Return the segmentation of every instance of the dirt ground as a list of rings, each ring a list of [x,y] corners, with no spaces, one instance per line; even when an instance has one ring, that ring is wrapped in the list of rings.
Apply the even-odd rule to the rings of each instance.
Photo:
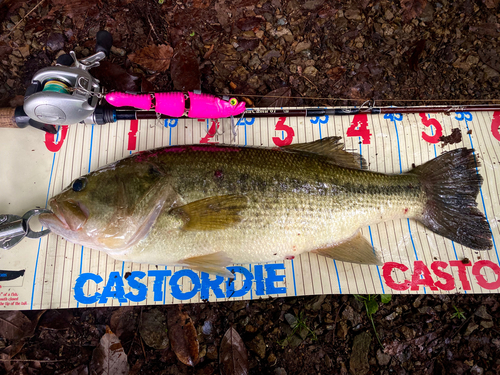
[[[20,105],[33,73],[54,63],[58,56],[73,50],[80,59],[93,53],[97,31],[104,29],[113,34],[114,44],[109,58],[91,72],[108,90],[143,91],[201,90],[216,95],[238,95],[250,105],[356,105],[372,99],[379,105],[404,105],[488,103],[499,100],[500,68],[500,25],[499,0],[468,1],[386,0],[331,1],[321,0],[109,0],[36,0],[32,1],[6,0],[0,1],[0,107]],[[321,296],[203,304],[167,307],[102,308],[16,313],[0,316],[0,374],[87,374],[91,373],[170,374],[426,374],[500,374],[500,309],[497,295],[463,295],[395,295],[383,304],[379,296]],[[115,367],[105,372],[111,362]]]

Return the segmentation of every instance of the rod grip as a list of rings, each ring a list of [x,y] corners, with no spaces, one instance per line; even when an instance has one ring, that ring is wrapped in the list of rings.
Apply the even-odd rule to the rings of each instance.
[[[15,108],[0,108],[0,128],[19,128],[21,127],[16,124],[15,117]]]

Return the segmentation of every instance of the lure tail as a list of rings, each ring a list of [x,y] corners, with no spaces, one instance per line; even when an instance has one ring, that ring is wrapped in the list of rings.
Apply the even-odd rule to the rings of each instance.
[[[422,189],[427,196],[427,202],[422,216],[417,219],[432,231],[451,240],[475,250],[488,250],[492,248],[492,234],[488,223],[483,213],[477,209],[476,199],[482,183],[482,178],[477,171],[479,164],[475,157],[472,149],[462,148],[447,152],[436,158],[414,169],[410,173],[419,175]]]

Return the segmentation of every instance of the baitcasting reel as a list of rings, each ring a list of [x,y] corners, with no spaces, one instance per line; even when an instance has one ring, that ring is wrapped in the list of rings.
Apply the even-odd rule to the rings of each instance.
[[[68,125],[83,122],[88,124],[95,123],[94,114],[100,98],[100,82],[87,72],[92,68],[98,66],[100,61],[108,55],[112,44],[112,35],[106,31],[98,31],[97,36],[96,54],[79,61],[73,51],[58,58],[56,66],[44,68],[38,71],[33,78],[31,83],[26,92],[23,110],[30,119],[29,124],[41,128],[44,124],[60,125]]]

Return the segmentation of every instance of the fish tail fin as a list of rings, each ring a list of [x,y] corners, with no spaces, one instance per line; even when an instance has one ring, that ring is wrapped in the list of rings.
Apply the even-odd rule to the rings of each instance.
[[[483,213],[477,209],[476,199],[483,180],[476,170],[479,164],[475,157],[473,149],[462,148],[447,152],[436,158],[412,170],[411,173],[419,175],[422,188],[427,196],[427,201],[422,215],[416,219],[434,232],[451,240],[475,250],[487,250],[492,248],[492,234],[488,223]]]

